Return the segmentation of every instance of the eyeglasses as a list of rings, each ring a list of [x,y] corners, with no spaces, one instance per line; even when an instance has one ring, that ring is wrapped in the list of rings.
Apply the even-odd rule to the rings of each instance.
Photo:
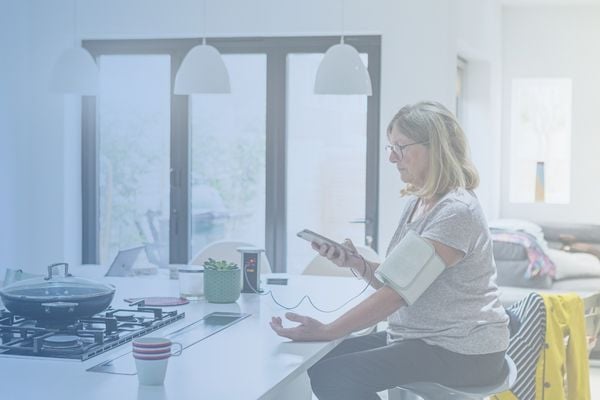
[[[397,144],[387,145],[386,144],[385,149],[388,155],[388,156],[393,152],[398,156],[400,160],[403,159],[404,155],[404,149],[410,146],[420,144],[427,144],[430,142],[428,141],[421,141],[423,142],[408,143],[410,144],[402,145]]]

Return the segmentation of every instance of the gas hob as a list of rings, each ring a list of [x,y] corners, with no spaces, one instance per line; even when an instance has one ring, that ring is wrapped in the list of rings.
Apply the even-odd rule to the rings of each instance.
[[[175,311],[164,311],[160,308],[139,306],[135,309],[108,309],[104,312],[91,317],[63,323],[59,325],[27,319],[4,310],[0,310],[0,356],[25,356],[66,359],[86,360],[130,341],[135,337],[142,336],[184,318],[186,313]]]

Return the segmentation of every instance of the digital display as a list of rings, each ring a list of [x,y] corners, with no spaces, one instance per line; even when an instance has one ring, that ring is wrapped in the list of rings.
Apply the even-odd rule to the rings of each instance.
[[[246,254],[245,256],[245,260],[244,265],[247,272],[256,272],[257,258],[255,254]]]
[[[249,252],[243,252],[243,269],[244,275],[242,293],[253,293],[260,292],[259,266],[259,262],[258,257],[260,256],[260,252],[247,251]]]

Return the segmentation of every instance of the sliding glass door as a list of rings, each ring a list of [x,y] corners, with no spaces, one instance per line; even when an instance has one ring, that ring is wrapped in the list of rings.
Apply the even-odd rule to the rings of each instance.
[[[323,57],[323,54],[289,54],[287,62],[287,176],[287,266],[289,272],[301,272],[315,254],[309,245],[296,237],[296,232],[307,228],[339,241],[349,237],[356,244],[363,244],[365,240],[365,226],[359,222],[365,221],[366,191],[367,142],[366,126],[367,116],[367,96],[349,96],[315,95],[313,89],[317,69]]]
[[[170,263],[188,263],[206,246],[216,241],[227,240],[247,242],[265,248],[274,272],[300,272],[313,252],[295,235],[298,230],[309,228],[338,239],[349,237],[358,244],[366,243],[377,249],[377,199],[378,185],[380,36],[350,37],[344,39],[357,48],[368,65],[373,85],[373,96],[321,96],[312,94],[317,66],[328,48],[340,40],[335,37],[275,38],[229,38],[209,40],[221,53],[230,75],[232,94],[179,96],[172,93],[175,74],[188,51],[200,42],[196,39],[132,40],[85,40],[83,44],[99,62],[103,88],[98,98],[85,98],[83,104],[83,261],[87,263],[109,263],[119,249],[144,246],[141,262],[163,267]]]
[[[232,92],[226,95],[193,95],[190,99],[191,159],[191,204],[190,221],[192,233],[191,253],[192,258],[204,247],[215,241],[224,240],[233,240],[251,243],[261,247],[265,247],[266,154],[266,56],[262,54],[227,54],[223,58],[229,72]]]
[[[137,246],[145,246],[147,250],[144,255],[157,263],[168,264],[169,248],[169,208],[170,91],[170,57],[166,55],[108,55],[99,57],[100,77],[100,93],[98,97],[98,134],[99,198],[98,235],[99,263],[109,264],[119,250]]]

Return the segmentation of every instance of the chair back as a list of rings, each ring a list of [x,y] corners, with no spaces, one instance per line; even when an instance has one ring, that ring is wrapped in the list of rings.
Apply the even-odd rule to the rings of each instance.
[[[339,267],[325,257],[321,256],[317,252],[315,256],[302,272],[303,275],[337,276],[353,276],[353,275],[349,268],[343,268]],[[379,262],[380,258],[376,251],[370,247],[357,245],[356,248],[359,254],[363,256],[368,261]]]
[[[201,250],[199,252],[192,260],[190,264],[197,265],[201,265],[210,258],[217,260],[225,260],[229,262],[233,262],[240,265],[241,261],[241,253],[237,251],[237,248],[242,247],[257,247],[249,242],[235,241],[218,241],[210,244]],[[261,273],[271,273],[271,266],[264,251],[261,255]]]
[[[522,299],[510,306],[507,310],[516,315],[520,323],[517,331],[511,336],[509,346],[507,350],[507,355],[510,356],[516,365],[518,373],[517,380],[511,388],[511,392],[519,399],[524,400],[532,400],[536,399],[535,380],[537,361],[540,355],[545,341],[546,313],[545,307],[543,299],[538,293],[532,292]]]

